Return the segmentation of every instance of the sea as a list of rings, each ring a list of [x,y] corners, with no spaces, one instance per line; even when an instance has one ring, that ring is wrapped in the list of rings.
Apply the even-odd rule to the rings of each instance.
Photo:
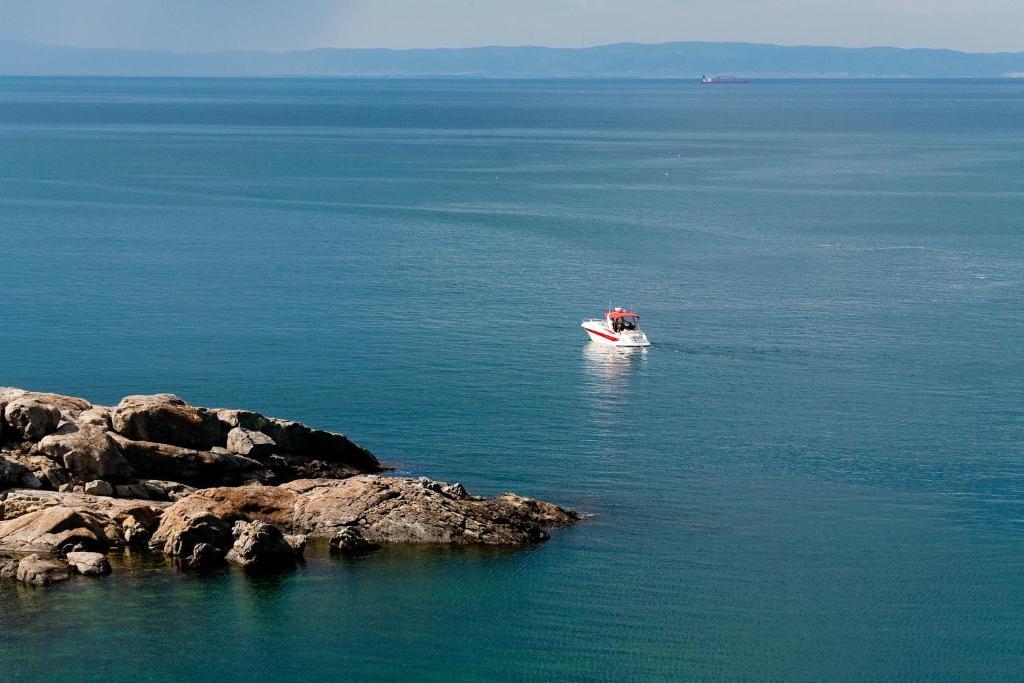
[[[393,546],[359,559],[336,559],[314,544],[303,567],[277,577],[252,577],[230,567],[204,575],[180,572],[145,554],[115,557],[115,575],[37,589],[0,582],[0,681],[677,680],[1020,680],[1024,667],[1024,80],[758,81],[746,86],[706,86],[679,80],[547,80],[136,79],[0,78],[0,384],[77,395],[108,406],[127,394],[173,392],[198,405],[248,408],[343,432],[404,474],[460,483],[481,496],[511,490],[581,510],[587,518],[536,547],[514,550]],[[611,305],[637,310],[653,345],[633,354],[593,345],[578,325]]]

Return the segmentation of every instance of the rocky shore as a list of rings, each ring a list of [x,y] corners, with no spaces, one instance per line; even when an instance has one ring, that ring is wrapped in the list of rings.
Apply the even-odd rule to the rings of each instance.
[[[127,549],[165,553],[184,569],[202,570],[229,562],[253,571],[277,571],[301,562],[308,537],[328,537],[331,553],[363,553],[388,543],[475,544],[517,546],[546,541],[549,529],[578,521],[577,513],[545,502],[507,493],[489,499],[468,494],[461,484],[387,475],[375,456],[345,436],[249,411],[197,407],[172,394],[128,396],[115,407],[96,406],[81,398],[0,387],[0,577],[41,586],[68,579],[72,574],[103,575],[112,571],[105,555]]]

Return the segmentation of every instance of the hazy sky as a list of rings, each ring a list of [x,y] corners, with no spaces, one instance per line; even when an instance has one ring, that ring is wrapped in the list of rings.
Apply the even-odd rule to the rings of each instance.
[[[681,40],[737,41],[856,46],[944,47],[972,51],[1024,51],[1024,0],[657,0],[50,0],[0,0],[0,38],[68,45],[194,51],[229,49],[259,49],[280,50],[319,47],[455,47],[479,45],[514,45],[583,46],[625,41],[658,42]]]

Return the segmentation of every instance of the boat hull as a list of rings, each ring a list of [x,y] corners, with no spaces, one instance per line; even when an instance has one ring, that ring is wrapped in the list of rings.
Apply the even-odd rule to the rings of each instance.
[[[650,343],[645,333],[641,331],[616,333],[602,325],[584,323],[580,324],[592,342],[603,345],[619,347],[648,347]]]

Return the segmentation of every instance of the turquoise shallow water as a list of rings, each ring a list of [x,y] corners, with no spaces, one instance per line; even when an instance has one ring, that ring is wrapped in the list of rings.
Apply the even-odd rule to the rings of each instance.
[[[112,579],[73,581],[44,591],[0,585],[0,680],[355,679],[388,676],[416,679],[1016,679],[1024,667],[1024,82],[767,82],[729,89],[668,82],[8,79],[0,81],[0,383],[116,401],[122,394],[172,390],[199,404],[248,407],[344,431],[404,471],[455,481],[486,495],[509,489],[576,507],[593,515],[540,547],[518,552],[393,548],[352,563],[313,553],[305,568],[274,579],[252,579],[230,569],[204,577],[169,572],[146,558],[126,558]],[[591,349],[577,325],[611,300],[639,308],[654,344],[646,353],[623,355]]]

